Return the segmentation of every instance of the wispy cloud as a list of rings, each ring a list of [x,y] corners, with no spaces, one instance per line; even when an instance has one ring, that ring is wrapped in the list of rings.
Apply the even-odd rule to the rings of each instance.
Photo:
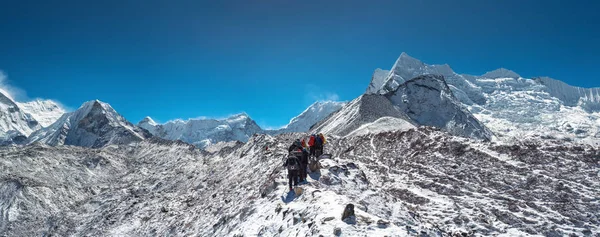
[[[306,102],[313,103],[317,101],[339,101],[340,99],[339,95],[335,92],[327,91],[315,85],[311,84],[310,84],[306,86],[306,90],[305,97]]]
[[[0,90],[1,88],[3,94],[13,100],[20,101],[24,101],[29,99],[26,94],[25,91],[19,88],[10,85],[9,82],[7,75],[1,70],[0,71]]]
[[[20,88],[11,85],[8,76],[0,69],[0,93],[1,93],[10,98],[14,101],[19,102],[28,102],[37,99],[43,100],[45,99],[34,97],[36,98],[31,98],[27,95],[26,91]],[[73,109],[56,100],[51,100],[66,111],[73,111]]]

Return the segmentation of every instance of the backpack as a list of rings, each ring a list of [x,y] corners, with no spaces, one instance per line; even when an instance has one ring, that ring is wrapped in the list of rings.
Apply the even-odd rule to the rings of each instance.
[[[287,162],[287,167],[289,171],[293,171],[300,170],[300,164],[298,158],[292,155],[293,156],[289,156]]]
[[[323,145],[323,141],[321,137],[320,136],[316,136],[315,141],[315,145],[317,146],[321,146]]]
[[[311,136],[310,136],[308,144],[310,147],[314,146],[315,140],[315,136],[313,135]]]

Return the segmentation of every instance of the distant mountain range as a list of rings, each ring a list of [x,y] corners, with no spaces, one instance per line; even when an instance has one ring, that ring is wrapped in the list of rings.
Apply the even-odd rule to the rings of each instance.
[[[310,106],[283,128],[274,130],[264,130],[244,112],[224,119],[201,119],[175,120],[159,125],[149,117],[134,125],[127,121],[108,104],[98,101],[87,102],[75,111],[68,113],[56,103],[50,100],[39,100],[23,103],[16,102],[5,91],[0,91],[0,144],[22,144],[40,142],[51,145],[69,145],[97,147],[143,140],[151,136],[172,140],[180,140],[202,148],[222,142],[238,141],[245,142],[255,133],[277,134],[295,132],[321,132],[341,136],[352,136],[365,133],[396,130],[422,126],[434,126],[454,135],[484,140],[507,140],[526,137],[536,137],[542,139],[558,139],[599,145],[600,131],[600,89],[574,87],[560,81],[545,77],[527,79],[510,70],[502,68],[477,76],[455,73],[449,65],[428,65],[402,52],[390,70],[376,69],[364,94],[350,102],[319,101]]]

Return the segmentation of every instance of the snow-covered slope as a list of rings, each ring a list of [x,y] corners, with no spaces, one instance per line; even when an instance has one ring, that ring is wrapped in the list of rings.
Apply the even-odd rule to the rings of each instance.
[[[17,103],[22,110],[26,113],[30,114],[41,126],[45,127],[49,126],[55,122],[65,113],[64,109],[52,100],[38,100],[40,99],[29,102],[21,103]]]
[[[292,118],[287,126],[281,129],[272,132],[272,134],[277,134],[289,132],[307,132],[310,128],[310,127],[319,122],[340,109],[346,104],[345,102],[325,101],[317,101],[296,117]]]
[[[113,109],[109,104],[97,100],[84,103],[80,108],[73,112],[64,114],[60,119],[48,127],[34,132],[29,138],[29,143],[39,142],[54,146],[59,145],[70,145],[97,148],[107,145],[116,144],[126,144],[131,142],[140,141],[150,137],[150,134],[130,123]]]
[[[581,88],[568,85],[563,82],[545,77],[532,79],[523,78],[513,71],[502,68],[489,72],[481,76],[476,76],[456,73],[447,65],[427,65],[403,52],[386,77],[384,85],[377,89],[369,89],[368,91],[384,94],[394,90],[403,82],[420,75],[433,74],[444,76],[449,87],[453,93],[458,99],[476,118],[482,122],[500,138],[504,140],[526,137],[560,138],[599,145],[600,129],[600,88]]]
[[[386,81],[387,78],[390,73],[390,71],[377,68],[374,72],[372,76],[371,82],[368,87],[366,91],[366,94],[370,94],[377,93],[378,90],[380,90]]]
[[[370,134],[376,134],[385,132],[396,131],[406,131],[410,129],[414,129],[418,127],[403,119],[391,117],[382,117],[371,123],[364,124],[346,136],[358,136]]]
[[[7,92],[0,90],[0,144],[23,143],[27,136],[37,129],[41,128],[40,124],[29,114],[24,111],[10,96]]]
[[[224,141],[240,141],[245,142],[254,134],[264,132],[247,114],[243,113],[232,116],[228,118],[219,120],[215,119],[190,119],[186,121],[180,120],[170,121],[164,124],[156,124],[152,119],[148,117],[138,123],[138,126],[147,130],[155,136],[169,140],[179,140],[204,148],[212,144]]]
[[[331,135],[345,136],[364,125],[369,124],[383,117],[389,117],[402,119],[407,118],[403,113],[393,106],[389,99],[382,95],[374,94],[364,94],[350,102],[336,112],[332,114],[325,119],[311,127],[311,132],[314,133],[320,132]]]
[[[322,170],[310,174],[302,195],[296,196],[287,190],[287,175],[281,164],[290,142],[296,135],[286,134],[274,137],[261,135],[251,137],[247,143],[231,152],[212,156],[182,143],[156,143],[151,139],[130,145],[108,146],[98,149],[65,146],[51,147],[36,145],[0,149],[0,233],[7,236],[307,236],[333,236],[336,229],[343,236],[592,236],[600,232],[600,204],[598,170],[600,151],[590,146],[575,145],[559,141],[534,141],[524,144],[497,145],[492,143],[475,143],[471,140],[454,137],[439,131],[424,127],[412,130],[340,138],[331,137],[326,149],[334,158],[321,160]],[[355,217],[344,221],[341,217],[346,204],[354,204]]]

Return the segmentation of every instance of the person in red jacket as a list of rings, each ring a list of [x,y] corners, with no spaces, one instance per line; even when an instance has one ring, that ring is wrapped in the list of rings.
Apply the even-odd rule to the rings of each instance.
[[[315,156],[315,148],[316,150],[315,143],[316,135],[314,134],[310,136],[308,143],[310,154],[310,156]]]

